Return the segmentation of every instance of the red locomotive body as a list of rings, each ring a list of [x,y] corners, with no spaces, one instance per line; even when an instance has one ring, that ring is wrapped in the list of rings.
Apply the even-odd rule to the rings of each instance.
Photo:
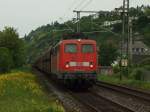
[[[89,78],[94,79],[96,78],[97,62],[96,42],[92,40],[83,40],[79,39],[77,40],[65,40],[61,41],[58,45],[55,46],[53,52],[51,56],[51,72],[57,74],[58,78],[68,79],[75,78]]]
[[[36,64],[35,66],[41,70],[50,74],[56,75],[57,79],[61,79],[65,81],[68,80],[74,80],[79,81],[77,80],[88,81],[92,82],[96,81],[97,77],[96,73],[98,65],[97,58],[97,50],[96,43],[94,40],[82,39],[71,39],[67,40],[63,40],[61,41],[53,47],[48,50],[35,64]]]

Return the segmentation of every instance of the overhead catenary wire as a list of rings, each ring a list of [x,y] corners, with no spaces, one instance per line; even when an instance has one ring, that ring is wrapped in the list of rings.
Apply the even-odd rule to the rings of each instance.
[[[85,2],[87,1],[85,0],[81,0],[78,5],[74,8],[75,10],[80,8],[78,7],[81,7],[84,3]]]
[[[86,1],[87,0],[82,0],[79,2],[78,3],[76,6],[77,1],[72,2],[72,4],[69,8],[68,10],[70,14],[71,12],[72,14],[72,10],[75,10],[80,8],[80,6],[82,6]],[[75,15],[72,17],[75,18]],[[65,14],[66,15],[69,13]]]
[[[74,5],[76,4],[76,0],[73,0],[67,9],[65,13],[64,13],[62,17],[59,17],[59,20],[63,22],[70,31],[74,32],[74,31],[71,27],[71,25],[70,27],[67,23],[66,24],[64,19],[66,16],[67,15],[71,12],[73,12],[70,10],[74,10],[72,8],[76,7]],[[83,1],[84,0],[82,0],[82,1]],[[74,17],[75,17],[75,16],[74,15]]]
[[[87,6],[87,5],[90,4],[90,3],[92,0],[78,0],[79,2],[76,1],[76,0],[73,0],[69,6],[69,8],[67,9],[66,13],[64,13],[62,17],[59,17],[59,20],[61,20],[61,21],[64,20],[64,18],[66,18],[66,15],[69,15],[69,13],[71,13],[74,8],[75,11],[76,9],[82,9]],[[75,16],[73,18],[75,18]],[[61,19],[60,19],[61,18]],[[64,22],[64,21],[63,22]]]
[[[118,37],[121,37],[121,35],[110,30],[106,28],[104,28],[104,27],[99,25],[95,23],[92,23],[95,25],[99,27],[99,28],[111,33]]]
[[[73,0],[73,1],[69,6],[66,12],[65,12],[61,18],[65,17],[68,13],[69,11],[70,13],[70,9],[71,11],[74,6],[76,2],[76,0]]]
[[[74,6],[76,2],[76,0],[73,0],[73,1],[68,9],[69,10],[74,7]]]
[[[73,32],[74,32],[74,28],[73,30],[65,21],[64,23],[69,30]],[[60,19],[62,19],[61,17]]]
[[[86,4],[83,4],[85,5],[81,7],[80,10],[82,10],[86,8],[93,0],[89,0]]]
[[[77,9],[77,8],[81,10],[82,10],[88,6],[93,0],[80,0],[76,6],[75,9]],[[68,28],[73,32],[75,31],[71,28],[71,26],[67,24],[68,23],[64,21],[64,19],[67,14],[66,12],[63,16],[64,17],[60,17],[59,20],[61,20],[67,27]],[[67,11],[69,11],[70,12],[73,7],[74,9],[73,5],[74,6],[76,2],[77,1],[73,0],[69,7]],[[82,8],[79,8],[80,7]]]
[[[87,1],[85,0],[80,0],[82,1],[78,0],[80,2],[78,2],[75,0],[73,0],[66,11],[63,15],[63,16],[59,18],[63,18],[61,19],[65,18],[66,15],[69,15],[69,13],[72,13],[72,10],[77,9],[81,6]]]

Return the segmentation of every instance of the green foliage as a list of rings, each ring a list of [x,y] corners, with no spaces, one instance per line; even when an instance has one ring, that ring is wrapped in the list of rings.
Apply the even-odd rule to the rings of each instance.
[[[50,93],[48,97],[44,90],[44,85],[41,86],[38,82],[38,80],[36,76],[30,73],[23,72],[19,72],[19,71],[17,72],[10,73],[8,74],[0,75],[0,112],[64,112],[63,108],[60,104],[56,103],[56,98],[54,94],[52,93]],[[9,103],[12,102],[13,100],[13,103]]]
[[[119,33],[122,31],[122,23],[118,23],[118,24],[113,25],[113,29],[114,27],[113,31]]]
[[[12,56],[8,48],[2,47],[0,47],[0,73],[9,71],[13,66],[13,63]]]
[[[114,74],[113,76],[99,75],[98,79],[99,77],[99,80],[114,84],[120,85],[124,85],[126,86],[133,87],[143,89],[150,90],[150,82],[142,81],[131,79],[129,79],[125,78],[121,80],[119,79],[119,75]]]
[[[150,13],[150,6],[140,6],[142,7],[138,7],[135,9],[136,8],[131,8],[130,16],[131,15],[134,17],[138,17],[138,18],[137,20],[133,20],[133,33],[136,32],[137,32],[142,36],[143,36],[142,40],[149,46],[150,46],[150,37],[149,39],[150,35],[150,29],[149,31],[150,27],[150,17],[149,19]],[[136,37],[133,38],[136,39]]]
[[[115,45],[111,42],[106,42],[108,43],[101,44],[100,49],[100,61],[99,59],[100,62],[99,63],[103,66],[110,66],[113,62],[114,61],[117,59],[118,55],[118,51],[116,45]]]
[[[150,21],[150,20],[147,16],[143,15],[144,16],[140,16],[137,21],[138,30],[141,31],[144,27],[145,29],[145,25],[146,27]]]
[[[145,14],[148,16],[150,16],[150,6],[146,6],[148,7],[145,7]]]
[[[28,64],[25,65],[21,67],[16,68],[11,70],[10,73],[21,72],[19,71],[26,73],[24,72],[29,73],[33,72],[32,71],[32,66]]]
[[[115,74],[120,72],[120,67],[118,66],[114,66],[113,69],[113,71]]]
[[[144,80],[144,74],[143,73],[144,69],[142,68],[137,68],[133,70],[130,76],[132,79],[141,81]]]
[[[145,58],[147,59],[143,59],[140,63],[140,66],[150,65],[150,58]]]
[[[150,71],[150,65],[145,65],[143,68],[146,70]]]
[[[19,36],[17,32],[14,28],[10,27],[5,27],[5,29],[4,30],[0,32],[0,47],[4,47],[8,49],[10,53],[9,52],[10,57],[12,57],[13,62],[13,66],[10,65],[9,69],[10,67],[10,69],[14,67],[18,67],[22,66],[25,62],[25,44],[23,40],[19,38]],[[6,59],[7,61],[7,58]]]
[[[144,27],[143,32],[144,37],[143,38],[145,43],[150,47],[150,20],[149,18],[149,24],[145,26],[147,27]]]

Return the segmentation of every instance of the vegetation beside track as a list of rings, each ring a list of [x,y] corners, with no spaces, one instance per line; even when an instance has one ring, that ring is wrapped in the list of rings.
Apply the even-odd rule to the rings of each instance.
[[[54,94],[53,96],[53,93],[50,93],[50,95],[47,95],[44,91],[43,87],[38,84],[38,81],[36,77],[32,73],[23,71],[15,70],[13,72],[5,74],[1,74],[0,77],[0,112],[62,112],[64,111],[62,106],[56,102],[56,98]]]
[[[150,90],[150,82],[146,81],[141,81],[132,79],[124,78],[121,80],[120,81],[119,75],[107,76],[109,75],[99,75],[98,79],[101,81],[102,81],[114,84],[123,85],[136,88],[147,90]]]

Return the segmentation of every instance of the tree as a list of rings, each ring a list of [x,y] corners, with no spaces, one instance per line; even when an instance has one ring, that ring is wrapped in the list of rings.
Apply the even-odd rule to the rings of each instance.
[[[143,40],[149,47],[150,45],[150,32],[149,28],[150,30],[150,25],[147,25],[143,30],[144,37],[142,38],[145,40]]]
[[[145,26],[147,26],[149,22],[150,24],[150,19],[148,17],[144,15],[145,16],[140,16],[138,19],[136,24],[137,24],[138,29],[136,29],[140,31],[144,29],[142,28],[145,28]]]
[[[4,47],[8,49],[10,51],[10,55],[12,55],[12,57],[14,64],[13,62],[13,67],[18,67],[22,65],[24,63],[25,59],[25,51],[24,44],[23,40],[19,38],[19,36],[17,32],[14,28],[10,27],[5,27],[5,28],[0,34],[0,47]]]
[[[118,24],[114,24],[113,27],[113,32],[120,33],[122,30],[122,23],[116,23]]]
[[[148,6],[144,8],[144,11],[147,16],[150,16],[150,6]]]
[[[0,73],[7,72],[12,68],[13,64],[13,62],[11,54],[8,48],[2,47],[0,47]]]
[[[100,47],[100,52],[99,53],[100,55],[99,60],[100,62],[99,63],[103,66],[110,66],[113,62],[113,61],[117,59],[118,53],[117,47],[113,44],[115,43],[109,42],[105,42],[107,43],[103,43]]]

